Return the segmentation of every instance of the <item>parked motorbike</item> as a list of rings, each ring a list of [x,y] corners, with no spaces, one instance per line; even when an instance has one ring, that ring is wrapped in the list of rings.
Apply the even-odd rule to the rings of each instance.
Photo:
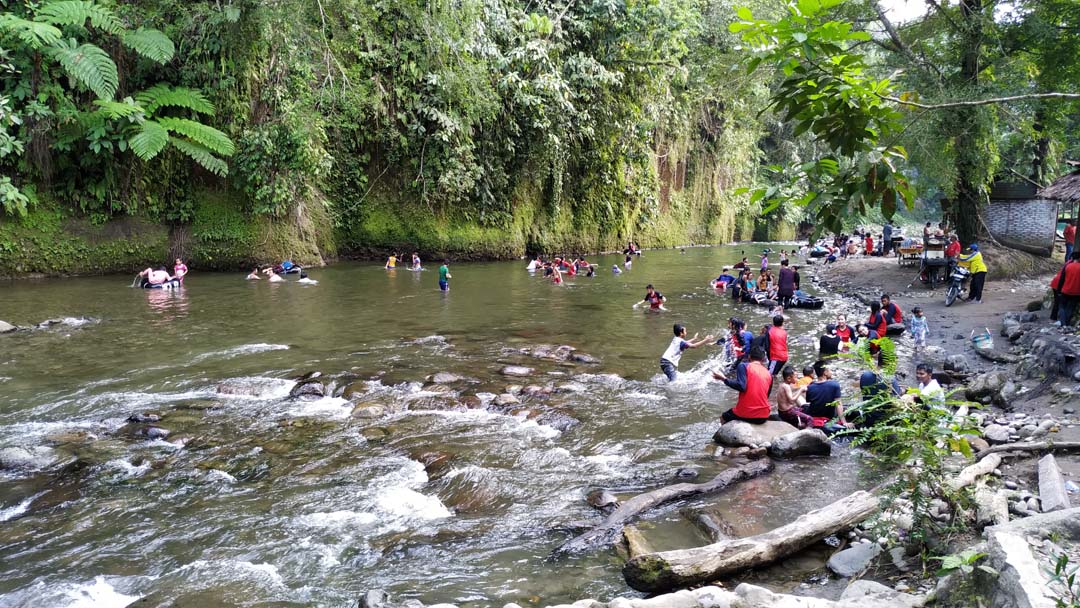
[[[949,283],[945,296],[945,304],[948,308],[965,289],[967,280],[970,278],[971,274],[968,269],[958,265],[954,265],[950,274]]]

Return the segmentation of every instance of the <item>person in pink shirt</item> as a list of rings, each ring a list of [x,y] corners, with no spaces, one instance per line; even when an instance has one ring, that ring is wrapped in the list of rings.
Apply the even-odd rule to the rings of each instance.
[[[173,271],[173,277],[178,280],[182,283],[185,276],[188,272],[188,268],[182,261],[179,257],[175,261]]]

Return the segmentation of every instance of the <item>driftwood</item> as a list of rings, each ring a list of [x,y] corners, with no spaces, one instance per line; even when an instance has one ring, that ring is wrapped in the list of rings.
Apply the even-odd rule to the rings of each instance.
[[[624,527],[622,533],[627,546],[628,553],[631,559],[640,555],[651,553],[652,549],[647,540],[638,528],[632,525]]]
[[[980,477],[993,472],[1001,463],[1001,457],[996,454],[988,454],[975,463],[961,470],[958,475],[947,482],[950,488],[955,491],[971,485]]]
[[[682,483],[663,487],[634,497],[624,502],[598,525],[587,532],[569,540],[555,550],[552,556],[562,556],[580,553],[612,544],[617,540],[625,525],[638,517],[642,512],[664,503],[693,496],[720,491],[737,482],[766,474],[774,468],[771,460],[765,459],[752,462],[725,470],[709,481],[700,484]]]
[[[976,456],[980,458],[990,454],[1003,452],[1018,451],[1071,451],[1080,450],[1080,442],[1031,442],[1027,443],[1012,443],[993,446],[978,452]]]
[[[873,515],[879,509],[879,498],[868,491],[859,491],[820,509],[805,514],[790,523],[763,534],[740,539],[728,540],[697,548],[654,553],[631,559],[622,570],[626,582],[637,591],[660,592],[715,580],[721,576],[768,564],[805,548],[829,535],[851,527]]]

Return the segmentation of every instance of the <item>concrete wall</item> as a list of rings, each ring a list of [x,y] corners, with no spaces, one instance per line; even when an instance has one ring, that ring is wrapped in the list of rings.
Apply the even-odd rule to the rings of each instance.
[[[1056,201],[1041,199],[1016,200],[991,199],[986,215],[987,226],[994,237],[1009,245],[1018,245],[1028,248],[1043,250],[1048,254],[1052,250],[1057,220],[1058,205]]]

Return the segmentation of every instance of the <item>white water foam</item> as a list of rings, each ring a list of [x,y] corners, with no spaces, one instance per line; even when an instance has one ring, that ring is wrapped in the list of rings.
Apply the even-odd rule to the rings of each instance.
[[[297,417],[318,417],[334,419],[347,419],[351,415],[352,405],[350,401],[344,398],[332,397],[326,397],[314,400],[302,402],[289,409],[287,413],[292,416]]]
[[[27,512],[32,502],[45,492],[41,492],[25,499],[19,503],[10,507],[0,508],[0,522],[8,521],[16,518]]]
[[[289,345],[260,343],[247,344],[217,351],[212,351],[195,356],[191,361],[192,364],[200,363],[209,359],[221,358],[222,359],[230,359],[239,356],[264,352],[289,349]]]
[[[148,460],[141,465],[136,466],[126,460],[120,459],[106,461],[105,466],[119,472],[126,477],[138,477],[150,470],[151,464]]]
[[[330,512],[317,512],[297,517],[296,522],[304,527],[339,530],[345,528],[369,525],[377,522],[377,516],[371,513],[343,510]]]
[[[376,505],[378,509],[388,516],[395,518],[430,520],[442,519],[452,515],[437,497],[428,496],[414,490],[403,487],[393,487],[383,490],[376,498]]]
[[[92,582],[80,583],[52,583],[38,582],[28,587],[5,596],[0,597],[0,606],[15,608],[35,608],[39,606],[53,608],[124,608],[139,600],[142,596],[125,594],[120,592],[102,576],[98,576]]]
[[[237,481],[235,477],[224,471],[217,469],[211,469],[206,472],[206,480],[213,482],[222,482],[231,484]]]

